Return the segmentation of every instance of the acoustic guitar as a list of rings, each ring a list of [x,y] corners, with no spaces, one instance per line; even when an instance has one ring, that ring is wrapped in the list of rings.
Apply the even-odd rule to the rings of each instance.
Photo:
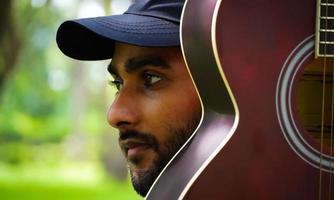
[[[187,0],[183,11],[181,27],[182,47],[186,62],[202,102],[203,114],[201,122],[196,131],[169,163],[154,183],[146,199],[220,199],[236,200],[241,199],[262,200],[275,199],[279,200],[334,199],[334,145],[333,141],[334,95],[333,79],[334,35],[334,0],[251,0]]]

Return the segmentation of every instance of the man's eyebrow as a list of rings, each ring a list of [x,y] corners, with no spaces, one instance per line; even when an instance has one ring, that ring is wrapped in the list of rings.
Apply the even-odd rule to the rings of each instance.
[[[150,66],[155,67],[167,69],[171,67],[170,66],[165,60],[158,56],[154,55],[148,55],[146,56],[134,57],[127,60],[124,67],[125,67],[125,71],[129,73],[140,70],[141,69],[146,66]]]
[[[152,55],[147,55],[149,56],[144,56],[134,57],[127,60],[124,66],[127,73],[131,73],[140,69],[146,66],[150,66],[168,69],[170,66],[167,62],[158,56]],[[118,75],[118,71],[116,66],[114,66],[112,62],[108,65],[107,71],[112,75]]]

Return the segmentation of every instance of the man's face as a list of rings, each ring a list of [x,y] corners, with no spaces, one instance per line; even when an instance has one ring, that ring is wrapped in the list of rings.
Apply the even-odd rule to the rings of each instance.
[[[171,158],[191,135],[197,126],[201,117],[201,108],[199,99],[187,70],[179,47],[165,48],[157,48],[141,47],[118,43],[115,47],[114,55],[111,63],[108,69],[113,77],[113,83],[118,89],[115,99],[108,113],[108,121],[111,125],[119,130],[119,144],[128,162],[133,185],[137,192],[143,196],[145,196],[153,182],[161,171]]]

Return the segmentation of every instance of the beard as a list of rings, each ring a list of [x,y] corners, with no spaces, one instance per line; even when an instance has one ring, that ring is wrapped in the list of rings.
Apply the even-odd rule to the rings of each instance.
[[[200,115],[193,118],[181,128],[169,128],[170,136],[163,144],[159,144],[157,140],[154,135],[146,133],[141,133],[134,131],[128,131],[120,134],[120,141],[131,137],[135,138],[139,138],[147,142],[152,148],[155,151],[156,155],[151,166],[147,169],[136,169],[136,177],[133,172],[130,166],[129,169],[131,177],[132,184],[136,192],[140,195],[144,197],[147,193],[155,180],[166,165],[175,154],[184,144],[195,130],[200,120]],[[161,147],[163,147],[163,151]]]

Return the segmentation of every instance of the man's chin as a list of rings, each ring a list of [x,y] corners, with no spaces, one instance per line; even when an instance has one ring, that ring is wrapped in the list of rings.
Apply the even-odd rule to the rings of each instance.
[[[143,174],[147,173],[149,170],[150,169],[143,169],[131,168],[130,171],[131,177],[133,181],[137,181],[140,182],[140,180]]]
[[[144,197],[146,195],[159,173],[158,169],[157,171],[153,166],[153,168],[137,169],[130,169],[131,178],[132,184],[137,193]]]

